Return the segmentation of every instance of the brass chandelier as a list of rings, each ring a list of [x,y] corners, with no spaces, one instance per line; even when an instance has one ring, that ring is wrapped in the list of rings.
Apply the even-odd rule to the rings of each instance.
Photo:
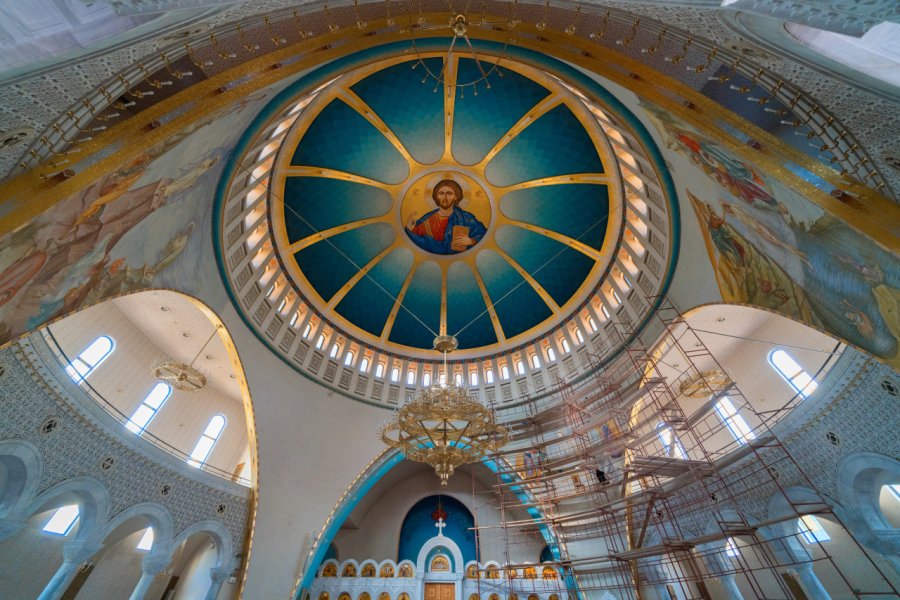
[[[400,451],[409,460],[426,463],[434,468],[443,486],[459,465],[477,462],[506,444],[509,438],[507,431],[495,422],[493,411],[468,394],[466,389],[450,381],[446,368],[446,355],[457,348],[457,338],[447,335],[435,337],[434,348],[444,354],[444,378],[439,378],[436,383],[420,391],[415,399],[399,408],[390,422],[381,427],[378,434],[387,445]]]

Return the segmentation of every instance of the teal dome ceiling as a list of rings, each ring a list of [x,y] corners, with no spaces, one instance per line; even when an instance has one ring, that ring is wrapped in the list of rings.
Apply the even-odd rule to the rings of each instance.
[[[348,334],[389,349],[431,349],[434,336],[444,332],[458,336],[461,349],[489,350],[543,333],[570,315],[598,284],[611,257],[607,245],[615,243],[620,224],[610,218],[611,199],[618,198],[620,184],[601,128],[584,105],[556,80],[523,66],[504,65],[503,76],[491,78],[491,89],[461,91],[451,86],[453,78],[472,79],[479,68],[472,59],[456,57],[446,71],[449,84],[439,87],[412,68],[418,60],[405,57],[365,68],[339,78],[309,105],[286,138],[275,167],[272,194],[272,223],[277,249],[295,285],[325,317]],[[443,57],[426,58],[430,72],[441,72]],[[451,195],[448,206],[439,206],[438,191]]]

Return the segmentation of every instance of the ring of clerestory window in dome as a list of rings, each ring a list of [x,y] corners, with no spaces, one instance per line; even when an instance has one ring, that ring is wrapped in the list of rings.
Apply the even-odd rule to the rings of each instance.
[[[404,55],[374,63],[341,76],[312,99],[288,132],[275,161],[269,197],[273,244],[288,277],[315,309],[342,331],[377,347],[405,354],[429,351],[434,335],[445,333],[458,337],[461,350],[488,353],[535,338],[555,326],[585,302],[603,278],[615,252],[624,220],[622,184],[614,152],[597,120],[581,99],[560,81],[530,66],[504,60],[502,74],[477,95],[424,81],[413,68],[417,59]],[[479,66],[470,58],[455,56],[447,69],[450,77],[466,77]],[[432,69],[441,69],[441,54],[422,55]]]

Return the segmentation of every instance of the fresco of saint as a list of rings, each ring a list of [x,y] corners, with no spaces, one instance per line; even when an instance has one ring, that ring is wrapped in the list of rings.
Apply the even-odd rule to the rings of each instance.
[[[406,224],[406,232],[415,244],[424,250],[437,254],[455,254],[466,250],[478,243],[483,237],[487,230],[483,223],[473,214],[462,209],[458,205],[463,198],[462,188],[457,182],[450,179],[444,179],[437,183],[432,192],[432,198],[438,208],[417,219],[415,214],[410,216]]]

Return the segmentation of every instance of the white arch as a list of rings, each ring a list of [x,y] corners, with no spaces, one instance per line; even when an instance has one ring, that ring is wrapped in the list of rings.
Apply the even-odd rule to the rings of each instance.
[[[0,441],[0,462],[6,471],[6,480],[0,488],[0,517],[14,516],[35,497],[43,470],[43,461],[41,453],[35,445],[25,440],[14,439]]]
[[[381,577],[381,571],[384,566],[388,565],[392,567],[394,572],[394,577],[396,577],[398,573],[398,566],[395,561],[390,559],[386,559],[377,565],[377,577]]]
[[[428,540],[422,547],[419,552],[416,563],[416,570],[420,573],[424,573],[428,570],[426,562],[431,551],[437,548],[443,548],[447,550],[453,558],[453,573],[460,575],[464,574],[464,567],[462,554],[457,544],[451,538],[440,535]]]
[[[355,569],[356,577],[358,577],[360,573],[360,564],[354,559],[346,559],[340,563],[340,566],[338,574],[339,577],[343,577],[343,573],[345,568],[348,564],[352,564]]]
[[[177,548],[180,544],[191,536],[198,533],[205,533],[212,537],[216,544],[217,552],[216,565],[212,568],[226,567],[231,564],[233,557],[233,542],[231,534],[228,531],[220,522],[212,520],[207,520],[195,523],[181,531],[174,539],[172,543],[172,548]]]
[[[109,535],[113,533],[116,528],[130,519],[137,517],[142,517],[148,521],[153,530],[153,543],[150,554],[154,556],[169,554],[174,550],[173,540],[174,528],[174,521],[169,511],[159,504],[147,502],[132,506],[122,511],[109,520],[102,529],[98,529],[97,533],[92,540],[103,543]]]
[[[849,456],[839,465],[837,486],[839,495],[845,508],[863,521],[870,530],[889,530],[893,528],[882,513],[879,503],[879,497],[882,486],[900,483],[900,461],[884,455],[870,452],[861,452]]]
[[[334,564],[339,577],[340,574],[339,565],[336,559],[328,559],[323,562],[318,572],[317,577],[323,577],[325,567],[329,564]]]
[[[374,577],[378,577],[379,571],[379,566],[375,561],[371,559],[366,559],[359,565],[359,569],[356,576],[362,577],[362,570],[365,566],[370,564],[373,566],[375,573]]]
[[[89,539],[100,528],[104,526],[107,521],[111,502],[108,490],[99,480],[85,476],[79,476],[59,483],[44,491],[30,502],[24,510],[22,517],[26,520],[40,511],[56,506],[60,506],[73,500],[79,507],[79,526],[71,541],[80,541]]]

